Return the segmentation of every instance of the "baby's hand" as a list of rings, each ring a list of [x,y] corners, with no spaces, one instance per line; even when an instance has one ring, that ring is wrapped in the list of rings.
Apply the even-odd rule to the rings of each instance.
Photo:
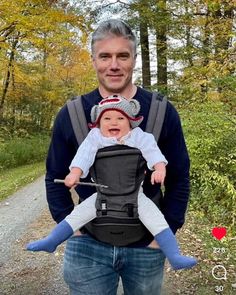
[[[78,176],[79,175],[71,172],[65,177],[65,178],[64,182],[66,186],[71,188],[72,187],[76,185],[80,180],[80,177]]]
[[[166,174],[166,167],[165,163],[160,163],[156,164],[154,168],[156,169],[152,172],[151,177],[151,182],[152,184],[159,183],[162,185],[164,185],[164,182]]]
[[[64,182],[66,186],[71,188],[72,187],[79,183],[81,175],[83,174],[83,171],[78,167],[72,167],[70,172],[65,178]]]

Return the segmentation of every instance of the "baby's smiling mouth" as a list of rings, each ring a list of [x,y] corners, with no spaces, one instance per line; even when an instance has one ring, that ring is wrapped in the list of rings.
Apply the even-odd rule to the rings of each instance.
[[[114,136],[116,136],[120,131],[120,129],[116,128],[113,128],[109,129],[110,134]]]

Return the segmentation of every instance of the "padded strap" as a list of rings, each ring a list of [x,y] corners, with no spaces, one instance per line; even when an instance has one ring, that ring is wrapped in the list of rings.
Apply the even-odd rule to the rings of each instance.
[[[152,133],[154,136],[157,142],[158,142],[159,138],[162,128],[165,116],[166,109],[167,105],[167,101],[166,97],[160,95],[156,92],[153,92],[151,104],[147,123],[146,128],[146,132]]]
[[[89,130],[82,103],[81,96],[77,96],[76,99],[72,100],[67,102],[67,106],[69,113],[73,129],[75,135],[78,143],[80,145],[87,135],[89,131]]]

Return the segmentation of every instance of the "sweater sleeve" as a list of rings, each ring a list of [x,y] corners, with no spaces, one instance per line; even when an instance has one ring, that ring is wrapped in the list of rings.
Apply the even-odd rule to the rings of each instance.
[[[69,189],[62,184],[58,184],[54,183],[54,179],[64,179],[69,172],[69,166],[78,146],[76,139],[74,135],[69,116],[68,112],[67,107],[63,107],[59,112],[55,120],[52,132],[52,135],[47,157],[46,164],[46,176],[45,180],[46,188],[46,192],[48,204],[51,214],[53,218],[56,222],[60,222],[62,220],[73,210],[74,206]]]

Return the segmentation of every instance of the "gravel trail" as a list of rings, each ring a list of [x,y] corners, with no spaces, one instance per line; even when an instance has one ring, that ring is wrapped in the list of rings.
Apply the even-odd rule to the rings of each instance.
[[[0,217],[1,215],[0,224],[0,264],[4,263],[9,257],[11,254],[11,245],[19,238],[20,238],[25,231],[26,226],[27,226],[39,216],[46,205],[45,196],[45,190],[43,184],[43,176],[33,183],[20,190],[4,201],[0,202]]]
[[[0,246],[0,294],[3,295],[47,295],[65,295],[69,294],[68,290],[63,281],[61,270],[63,250],[63,246],[60,246],[58,251],[52,254],[44,253],[32,253],[24,250],[26,243],[31,240],[38,239],[47,234],[54,224],[48,212],[44,186],[44,177],[41,177],[34,182],[28,185],[0,203]]]

